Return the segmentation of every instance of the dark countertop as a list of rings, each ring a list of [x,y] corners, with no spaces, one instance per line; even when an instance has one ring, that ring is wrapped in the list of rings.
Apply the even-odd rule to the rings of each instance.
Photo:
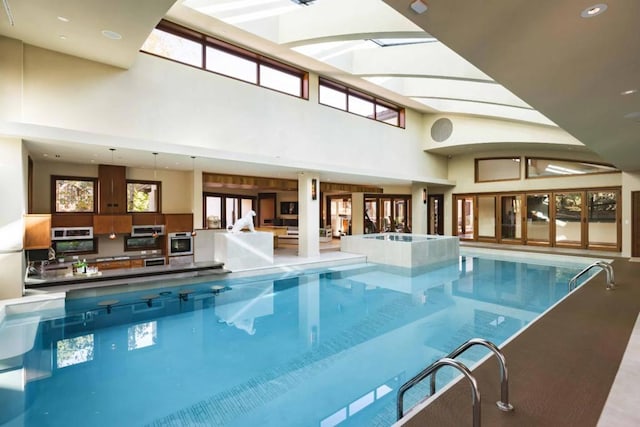
[[[95,283],[96,282],[116,281],[134,278],[138,279],[140,278],[179,274],[184,273],[193,273],[194,275],[213,274],[225,274],[231,272],[223,268],[223,262],[210,261],[212,262],[203,262],[180,265],[166,265],[123,269],[105,270],[93,275],[73,275],[29,276],[25,275],[24,283],[26,288],[40,288],[52,286]]]

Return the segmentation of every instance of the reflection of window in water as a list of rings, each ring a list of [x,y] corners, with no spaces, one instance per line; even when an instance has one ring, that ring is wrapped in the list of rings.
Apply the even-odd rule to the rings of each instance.
[[[152,321],[135,325],[128,328],[128,351],[156,345],[157,341],[157,321]]]
[[[57,343],[57,368],[61,368],[93,360],[94,350],[94,335],[92,334],[60,340]]]

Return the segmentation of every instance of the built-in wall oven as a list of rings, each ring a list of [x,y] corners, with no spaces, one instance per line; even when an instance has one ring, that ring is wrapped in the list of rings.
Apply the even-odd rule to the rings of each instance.
[[[57,255],[71,255],[93,253],[97,253],[97,243],[94,237],[92,227],[65,227],[61,228],[51,228],[51,246]]]
[[[178,256],[193,255],[193,238],[190,232],[179,232],[175,233],[169,233],[168,236],[169,241],[168,243],[169,251],[168,256],[171,257]]]

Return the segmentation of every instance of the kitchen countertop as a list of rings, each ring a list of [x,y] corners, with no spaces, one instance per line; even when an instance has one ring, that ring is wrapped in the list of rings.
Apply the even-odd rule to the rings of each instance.
[[[158,276],[183,274],[188,273],[195,275],[220,274],[226,274],[231,272],[223,268],[223,262],[210,261],[212,262],[202,262],[180,265],[168,265],[144,267],[107,270],[101,271],[96,274],[84,275],[50,275],[43,276],[35,275],[31,276],[26,274],[24,279],[25,287],[29,289],[63,285],[86,284],[98,282],[116,282],[120,281],[124,284],[126,279],[131,279],[150,278],[151,281]],[[62,266],[68,263],[60,263],[52,265]],[[115,256],[112,260],[116,260]]]

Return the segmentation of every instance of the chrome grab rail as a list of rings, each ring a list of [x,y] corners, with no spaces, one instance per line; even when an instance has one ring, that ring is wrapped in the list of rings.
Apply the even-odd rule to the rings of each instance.
[[[501,382],[501,400],[496,403],[499,409],[506,412],[513,410],[513,406],[509,403],[508,382],[508,372],[504,355],[494,344],[487,340],[479,338],[475,338],[469,340],[454,350],[443,358],[435,362],[401,386],[398,392],[397,405],[397,415],[398,421],[403,415],[403,398],[406,391],[430,375],[430,395],[435,394],[435,379],[437,371],[440,367],[447,365],[453,366],[463,372],[472,385],[472,390],[474,407],[473,411],[474,416],[473,427],[480,427],[480,397],[475,378],[464,364],[453,359],[458,356],[471,347],[475,345],[481,345],[492,351],[495,355],[499,363]],[[476,409],[476,402],[479,407]]]
[[[611,290],[615,289],[615,281],[613,268],[610,264],[600,260],[598,260],[582,270],[569,280],[568,287],[569,285],[569,292],[575,289],[577,285],[577,279],[586,273],[590,270],[595,267],[599,267],[606,272],[606,283],[607,281],[606,289]]]
[[[438,360],[407,382],[401,386],[398,392],[397,407],[397,420],[401,419],[404,414],[403,407],[403,397],[405,392],[428,376],[435,372],[444,366],[451,366],[459,370],[469,381],[471,386],[473,407],[473,427],[480,427],[481,412],[480,401],[480,394],[477,386],[477,382],[467,367],[460,362],[450,358],[445,357]]]
[[[455,358],[474,345],[480,345],[485,347],[492,351],[496,357],[498,361],[500,371],[501,391],[501,400],[495,403],[499,409],[506,412],[513,410],[513,406],[509,402],[508,371],[506,365],[506,360],[499,348],[489,341],[481,338],[472,338],[444,357],[451,358]],[[431,376],[430,393],[432,396],[435,392],[436,382],[435,373]]]

